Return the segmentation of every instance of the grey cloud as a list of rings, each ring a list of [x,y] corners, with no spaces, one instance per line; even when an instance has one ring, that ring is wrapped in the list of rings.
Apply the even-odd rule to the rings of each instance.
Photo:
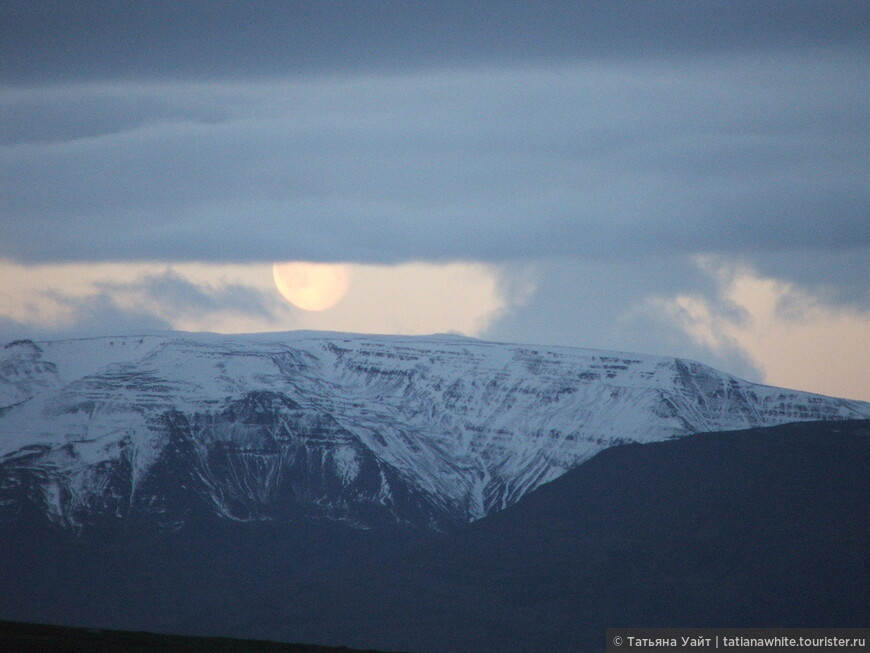
[[[380,262],[459,259],[501,261],[562,255],[616,259],[656,253],[757,252],[870,246],[870,190],[865,182],[870,156],[865,146],[868,91],[858,81],[870,73],[870,61],[852,51],[832,50],[799,57],[785,53],[767,58],[707,58],[681,64],[573,65],[520,70],[500,69],[234,85],[180,84],[115,86],[103,116],[121,107],[114,125],[130,126],[98,137],[56,142],[21,142],[0,148],[0,175],[9,182],[0,193],[0,255],[23,261],[70,260],[338,260]],[[51,114],[72,97],[67,87],[57,99],[46,89],[18,94]],[[102,102],[82,85],[78,102]]]
[[[242,285],[225,285],[218,288],[192,283],[170,269],[162,273],[146,275],[131,282],[98,281],[93,284],[97,292],[82,296],[66,294],[60,291],[41,291],[41,295],[69,311],[69,316],[55,325],[23,323],[0,317],[0,343],[20,338],[41,339],[59,339],[76,337],[146,333],[172,330],[171,320],[176,317],[200,317],[215,313],[231,312],[250,317],[272,318],[278,306],[284,307],[283,301],[275,294],[264,293],[254,288]],[[129,308],[118,299],[131,296],[142,299],[140,308]],[[289,318],[285,315],[281,318],[286,322]]]
[[[870,247],[834,248],[803,248],[782,252],[772,252],[747,256],[746,261],[762,275],[791,281],[803,287],[814,296],[834,306],[842,306],[870,312]]]
[[[53,326],[43,325],[23,324],[8,318],[0,318],[0,344],[23,338],[35,340],[55,340],[68,338],[139,334],[170,330],[172,325],[147,312],[132,311],[119,308],[108,294],[101,294],[82,298],[55,298],[74,309],[73,320]]]
[[[0,145],[12,145],[30,143],[63,143],[79,139],[94,138],[126,132],[145,126],[169,122],[212,123],[225,119],[226,115],[205,104],[194,105],[181,98],[170,98],[151,92],[137,93],[132,88],[105,86],[91,89],[85,94],[73,88],[36,91],[9,90],[0,97]]]
[[[714,280],[708,275],[699,274],[696,264],[683,257],[655,257],[630,261],[552,260],[535,265],[537,289],[527,303],[504,315],[490,327],[483,337],[495,340],[550,345],[580,346],[667,356],[677,355],[699,361],[751,381],[760,382],[764,374],[737,345],[714,351],[694,341],[670,316],[658,313],[658,309],[647,301],[650,296],[671,297],[681,293],[707,297],[723,313],[741,319],[739,309],[724,302]],[[522,270],[513,273],[521,276]]]
[[[655,57],[681,57],[740,51],[771,51],[866,42],[868,27],[866,4],[858,0],[767,2],[740,0],[697,2],[616,3],[605,0],[558,2],[441,0],[437,2],[345,1],[247,3],[212,0],[156,0],[132,4],[115,0],[7,0],[0,5],[0,71],[0,79],[8,83],[31,84],[46,80],[143,79],[217,79],[380,70],[417,70],[468,64],[543,63],[567,60],[625,60]]]
[[[132,292],[141,293],[168,309],[183,314],[198,314],[222,311],[233,311],[270,318],[274,304],[271,299],[256,289],[239,285],[232,285],[215,289],[200,286],[190,282],[171,270],[158,275],[147,275],[137,281],[129,283],[99,282],[94,285],[101,289],[109,296],[121,292]]]

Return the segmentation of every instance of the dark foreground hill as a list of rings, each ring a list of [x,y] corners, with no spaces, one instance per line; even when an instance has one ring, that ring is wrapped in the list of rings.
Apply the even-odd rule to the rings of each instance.
[[[75,628],[48,625],[7,622],[0,621],[0,650],[7,653],[211,653],[379,653],[375,651],[361,651],[344,647],[331,647],[221,638],[207,638],[107,630]]]
[[[201,634],[438,653],[457,651],[600,651],[606,626],[867,626],[870,587],[870,421],[800,423],[770,428],[696,435],[672,441],[611,447],[503,511],[453,531],[436,535],[407,528],[357,530],[334,523],[248,524],[200,517],[177,531],[144,531],[80,538],[24,516],[0,534],[0,618],[193,634]]]
[[[609,626],[867,626],[870,617],[870,424],[866,422],[796,424],[773,428],[697,435],[669,442],[613,447],[525,498],[515,506],[432,543],[418,546],[376,568],[357,570],[352,579],[326,579],[314,592],[322,605],[331,605],[317,641],[331,635],[335,641],[425,651],[595,651],[603,647],[604,629]],[[238,629],[261,635],[288,637],[294,629],[282,626],[304,620],[310,612],[303,602],[272,603]]]

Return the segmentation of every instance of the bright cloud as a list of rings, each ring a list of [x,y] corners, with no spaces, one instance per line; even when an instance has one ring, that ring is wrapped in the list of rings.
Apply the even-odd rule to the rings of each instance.
[[[718,296],[712,299],[698,295],[683,294],[651,300],[697,342],[717,352],[737,349],[748,355],[764,374],[764,381],[769,384],[858,399],[870,400],[870,311],[833,305],[795,284],[761,276],[751,268],[717,259],[704,257],[698,259],[699,266],[717,280]]]

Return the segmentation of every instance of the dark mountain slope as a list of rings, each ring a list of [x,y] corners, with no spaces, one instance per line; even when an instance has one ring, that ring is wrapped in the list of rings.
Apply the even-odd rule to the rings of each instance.
[[[576,651],[601,649],[607,626],[867,626],[870,619],[870,421],[802,424],[692,436],[674,441],[612,448],[524,498],[517,505],[404,555],[388,565],[354,579],[328,579],[315,591],[326,610],[319,639],[424,651]],[[260,614],[253,630],[258,636],[293,637],[295,623],[305,618],[305,606],[275,603],[268,615]]]
[[[41,514],[23,515],[0,531],[0,618],[106,627],[438,653],[457,651],[599,651],[606,626],[867,626],[870,603],[870,421],[803,423],[770,428],[690,436],[674,441],[609,448],[572,471],[533,492],[509,509],[443,535],[403,528],[353,529],[337,522],[231,522],[205,511],[190,514],[180,530],[156,531],[151,523],[129,524],[126,530],[91,530],[82,538],[41,521]]]

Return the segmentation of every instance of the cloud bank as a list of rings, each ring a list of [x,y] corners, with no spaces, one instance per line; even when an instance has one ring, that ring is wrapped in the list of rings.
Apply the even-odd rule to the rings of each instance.
[[[855,75],[870,69],[834,50],[800,58],[714,59],[680,64],[577,64],[538,69],[485,70],[244,83],[89,84],[6,91],[0,101],[0,124],[8,125],[0,152],[0,174],[8,182],[0,196],[0,255],[20,262],[137,260],[144,261],[236,261],[311,260],[380,263],[463,260],[499,262],[557,256],[610,259],[650,254],[870,247],[870,187],[864,183],[870,155],[864,144],[869,91],[854,84]],[[68,114],[65,122],[40,118]]]

